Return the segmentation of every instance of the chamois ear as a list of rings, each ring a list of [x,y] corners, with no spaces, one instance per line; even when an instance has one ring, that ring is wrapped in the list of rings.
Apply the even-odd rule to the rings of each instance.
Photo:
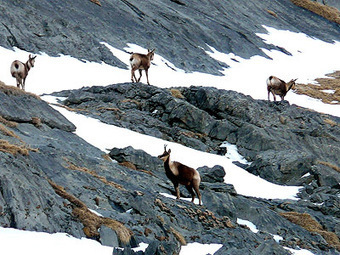
[[[299,78],[297,78],[293,80],[294,82]]]
[[[32,59],[34,59],[38,56],[33,56]]]
[[[171,149],[169,149],[168,151],[169,155],[171,153]]]

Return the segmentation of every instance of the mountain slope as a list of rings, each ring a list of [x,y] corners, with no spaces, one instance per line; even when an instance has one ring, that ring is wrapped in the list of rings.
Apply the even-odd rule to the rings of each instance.
[[[83,0],[78,0],[67,2],[59,0],[53,1],[17,1],[5,0],[0,3],[0,15],[2,22],[0,26],[0,45],[6,47],[16,47],[32,52],[45,52],[50,55],[64,54],[91,61],[104,62],[121,67],[126,66],[115,58],[101,42],[106,42],[117,48],[123,48],[128,43],[134,43],[147,48],[156,48],[156,52],[166,58],[178,67],[186,71],[198,71],[216,74],[227,65],[218,62],[207,55],[203,50],[209,50],[207,44],[222,52],[227,53],[231,52],[245,59],[255,55],[265,56],[261,48],[284,50],[272,45],[265,44],[255,33],[265,32],[263,25],[296,32],[302,32],[310,36],[331,42],[333,40],[340,40],[339,25],[294,5],[288,0],[273,1],[269,0],[257,2],[243,0],[238,2],[226,1],[194,1],[186,2],[165,0],[147,1],[141,1],[113,0],[101,1],[101,6],[96,5],[89,1]]]
[[[327,238],[339,232],[336,205],[332,207],[329,203],[336,203],[336,189],[328,186],[318,187],[311,184],[306,192],[301,193],[305,200],[298,201],[268,200],[249,198],[237,194],[232,186],[223,183],[224,169],[220,167],[198,169],[202,177],[201,187],[204,206],[200,207],[184,201],[177,201],[164,197],[159,193],[173,193],[173,187],[164,174],[162,162],[142,151],[137,151],[132,148],[112,149],[109,155],[121,164],[110,160],[99,150],[73,134],[74,126],[40,99],[20,91],[16,93],[10,92],[18,90],[3,85],[0,95],[3,103],[0,114],[4,120],[3,128],[0,137],[9,144],[27,149],[27,154],[4,149],[0,150],[1,157],[0,194],[0,218],[1,226],[30,230],[52,232],[65,232],[77,237],[86,236],[112,246],[134,246],[141,242],[149,243],[150,255],[154,249],[178,252],[181,245],[192,241],[223,244],[219,254],[234,254],[238,250],[251,254],[261,253],[266,254],[289,254],[282,246],[296,247],[296,245],[322,254],[336,254],[337,242],[333,243]],[[286,219],[287,213],[306,214],[324,227],[320,234],[293,223]],[[260,228],[261,232],[256,233],[237,223],[237,218],[244,218],[253,222]],[[275,242],[270,234],[280,235],[284,238],[279,244]],[[316,205],[314,200],[321,196],[328,204]],[[25,103],[26,107],[20,107],[19,101]],[[182,190],[184,197],[188,194]]]

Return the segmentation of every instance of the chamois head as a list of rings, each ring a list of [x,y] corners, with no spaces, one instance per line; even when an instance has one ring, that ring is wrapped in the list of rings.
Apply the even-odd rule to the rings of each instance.
[[[150,50],[149,48],[148,50],[148,54],[147,54],[152,62],[153,58],[154,60],[154,55],[155,49]]]
[[[163,154],[162,154],[157,157],[161,159],[165,162],[170,156],[171,150],[170,148],[167,152],[166,146],[167,148],[167,145],[164,145],[164,150]]]
[[[28,61],[32,68],[33,67],[34,67],[35,60],[36,56],[31,56],[33,55],[29,54],[29,60]]]
[[[296,85],[295,81],[297,80],[297,78],[295,79],[290,80],[287,84],[287,92],[291,89],[295,89],[295,85]]]

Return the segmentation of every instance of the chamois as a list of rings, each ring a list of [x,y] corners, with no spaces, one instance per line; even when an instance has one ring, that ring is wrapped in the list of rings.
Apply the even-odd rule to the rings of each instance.
[[[30,53],[28,61],[25,63],[20,62],[22,61],[15,60],[11,65],[10,70],[12,77],[16,78],[17,86],[18,88],[22,87],[23,90],[25,90],[25,81],[27,77],[29,71],[34,65],[36,56],[32,56]]]
[[[192,202],[194,202],[195,194],[193,190],[194,189],[199,199],[199,205],[202,205],[201,196],[199,189],[200,182],[201,180],[200,175],[198,171],[192,168],[175,161],[171,161],[170,158],[171,148],[167,152],[166,145],[164,145],[164,150],[163,154],[159,155],[158,158],[162,159],[164,163],[165,172],[167,177],[170,179],[174,186],[176,193],[177,200],[180,198],[179,184],[184,185],[191,195],[192,197]]]
[[[153,61],[155,49],[151,50],[148,49],[148,53],[146,54],[132,53],[130,57],[131,73],[131,78],[132,82],[139,82],[142,76],[142,70],[145,70],[147,80],[147,84],[150,85],[148,77],[148,70],[150,67],[152,59]],[[140,76],[138,79],[136,78],[135,73],[136,70],[139,70]]]
[[[290,89],[294,87],[295,85],[295,81],[298,79],[293,79],[287,83],[280,79],[274,76],[271,76],[267,79],[266,84],[267,82],[268,98],[268,102],[270,99],[270,93],[272,93],[274,100],[275,101],[276,101],[276,97],[275,94],[280,96],[282,101]]]

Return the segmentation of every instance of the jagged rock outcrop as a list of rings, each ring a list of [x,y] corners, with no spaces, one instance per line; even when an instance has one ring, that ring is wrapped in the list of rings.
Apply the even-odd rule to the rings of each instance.
[[[68,97],[63,103],[69,107],[80,110],[86,109],[83,113],[99,119],[104,122],[133,130],[142,133],[171,141],[175,141],[196,149],[218,153],[223,142],[227,141],[238,146],[238,150],[247,160],[251,162],[250,166],[244,166],[247,170],[268,180],[275,183],[293,185],[307,185],[314,181],[320,186],[339,187],[340,177],[336,167],[340,164],[338,156],[340,154],[339,139],[340,135],[339,118],[319,113],[290,104],[286,101],[280,102],[269,102],[262,100],[255,100],[250,97],[236,92],[203,87],[163,89],[157,87],[140,84],[123,83],[104,87],[94,87],[56,93],[53,95]],[[307,174],[309,178],[300,178]]]
[[[166,177],[160,160],[149,155],[142,151],[137,151],[130,147],[123,149],[113,148],[109,154],[115,161],[107,160],[104,153],[73,134],[74,126],[68,121],[38,98],[28,94],[15,94],[7,92],[8,87],[3,87],[0,92],[4,104],[1,111],[8,113],[2,119],[0,138],[2,142],[0,149],[0,223],[2,227],[14,227],[20,229],[51,232],[66,232],[77,237],[85,236],[109,244],[130,247],[135,247],[140,241],[151,244],[144,254],[163,254],[164,248],[177,254],[180,246],[190,242],[213,243],[220,243],[224,245],[219,252],[223,254],[235,254],[236,250],[251,254],[273,254],[289,254],[282,246],[301,247],[324,254],[337,254],[337,244],[331,243],[322,231],[339,234],[336,204],[337,198],[333,188],[317,192],[313,189],[307,192],[304,201],[269,201],[239,196],[233,188],[222,181],[225,170],[218,166],[211,169],[205,167],[197,169],[202,173],[202,186],[203,206],[198,206],[186,201],[179,201],[164,197],[159,193],[173,193],[173,186]],[[321,232],[314,232],[287,220],[283,215],[288,212],[307,213],[324,228]],[[35,113],[34,117],[46,120],[37,125],[32,122],[13,122],[12,114],[18,120],[30,115],[30,111]],[[255,223],[261,231],[254,233],[246,227],[237,224],[237,218],[246,219]],[[319,195],[330,201],[316,206],[315,202]],[[26,103],[26,107],[19,110],[15,104],[19,99]],[[280,243],[274,241],[271,234],[278,234],[284,238]],[[8,144],[28,151],[9,150]],[[186,190],[181,189],[183,196],[190,197]],[[123,254],[134,254],[128,247]],[[49,125],[55,121],[61,125]],[[120,250],[113,253],[120,254]]]

